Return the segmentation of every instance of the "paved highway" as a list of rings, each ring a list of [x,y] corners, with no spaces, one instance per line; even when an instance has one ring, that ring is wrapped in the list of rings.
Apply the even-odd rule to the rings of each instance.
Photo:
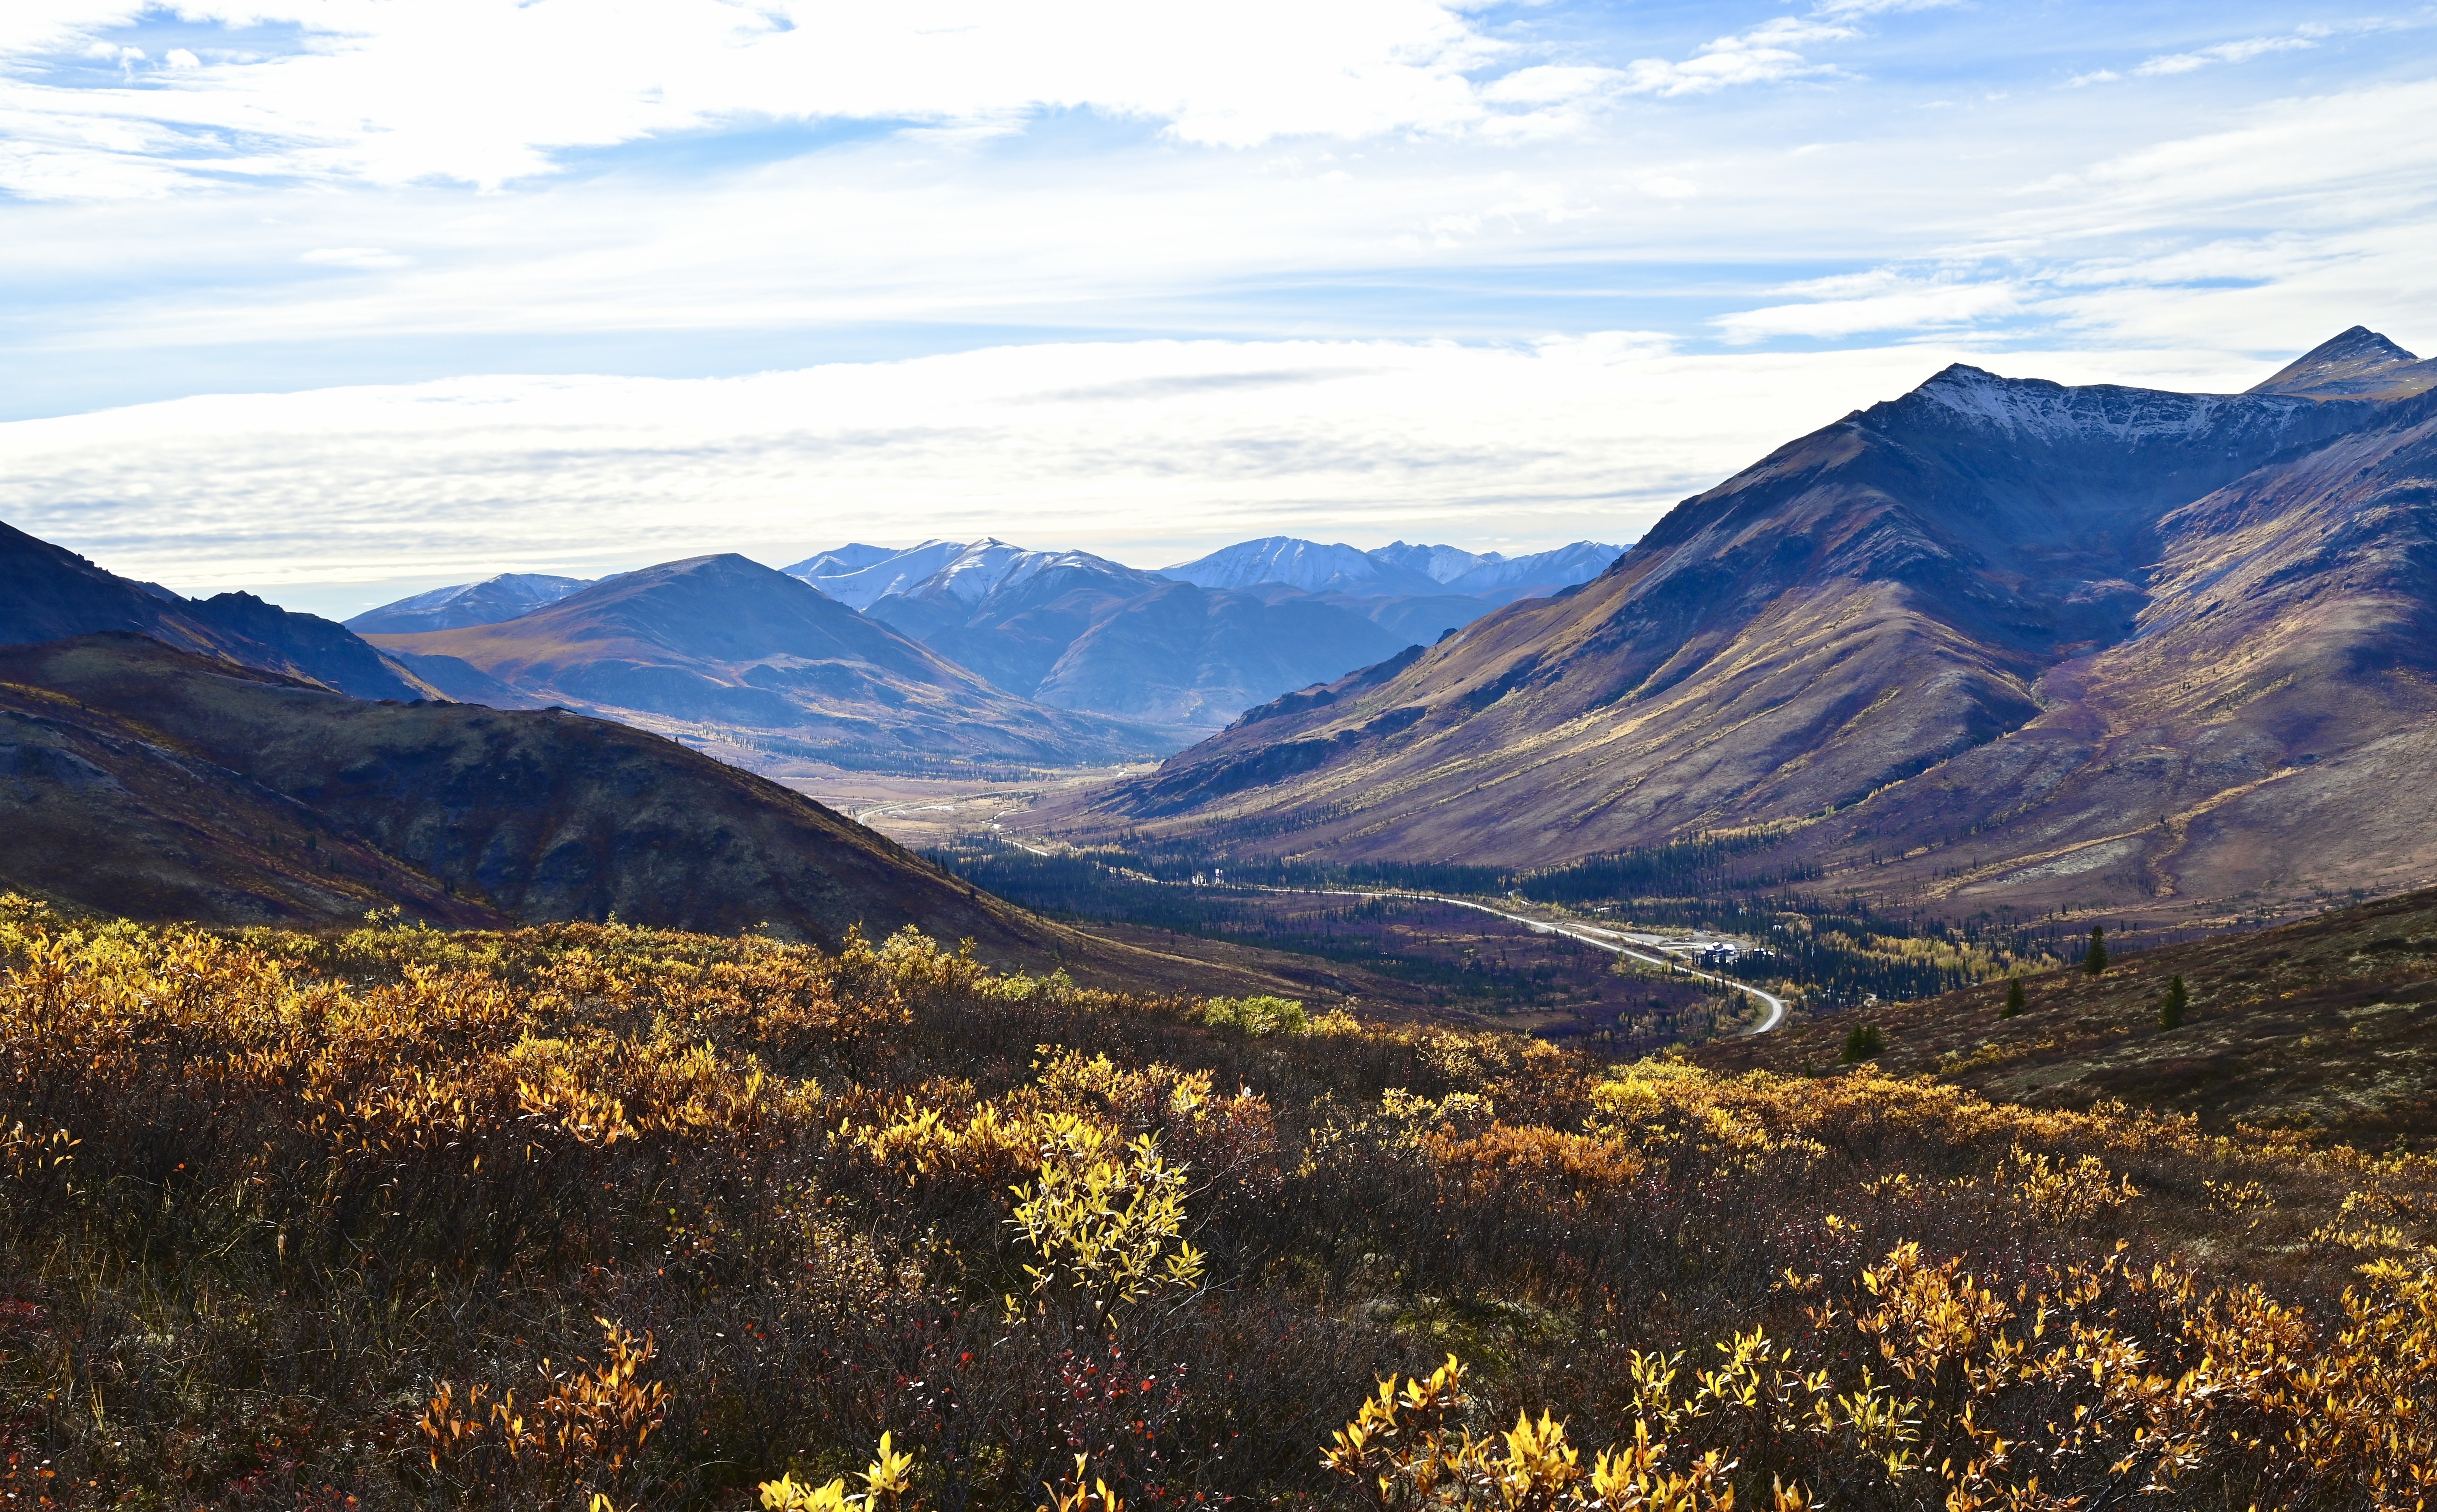
[[[1433,902],[1482,912],[1524,926],[1537,932],[1558,934],[1589,946],[1652,965],[1668,966],[1686,975],[1742,992],[1762,1004],[1767,1011],[1763,1019],[1744,1033],[1749,1036],[1770,1033],[1781,1025],[1789,1009],[1785,999],[1735,979],[1685,966],[1663,956],[1649,955],[1625,946],[1609,931],[1587,926],[1554,923],[1510,912],[1469,899],[1416,892],[1303,889],[1260,887],[1254,890],[1318,895],[1359,897],[1393,897]]]

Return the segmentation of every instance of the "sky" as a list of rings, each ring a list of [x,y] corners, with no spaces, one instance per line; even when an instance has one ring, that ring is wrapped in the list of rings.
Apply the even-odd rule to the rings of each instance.
[[[328,615],[509,569],[587,576],[718,549],[782,565],[838,544],[991,536],[1157,566],[1257,534],[1527,550],[1584,538],[1620,542],[1780,443],[1966,360],[2008,374],[2235,391],[2355,322],[2428,354],[2437,338],[2437,5],[1849,0],[1499,4],[952,0],[263,0],[167,7],[107,0],[9,0],[0,35],[0,520],[184,593],[240,588]]]

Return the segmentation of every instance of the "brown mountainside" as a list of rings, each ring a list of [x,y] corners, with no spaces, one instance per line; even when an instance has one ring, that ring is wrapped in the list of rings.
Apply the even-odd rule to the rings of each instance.
[[[1827,886],[2029,910],[2069,903],[2204,912],[2250,892],[2305,900],[2323,888],[2413,885],[2437,865],[2437,812],[2416,780],[2436,743],[2437,396],[2320,399],[2298,393],[2208,395],[2007,379],[1959,366],[1787,446],[1675,510],[1601,578],[1556,599],[1517,603],[1427,652],[1275,703],[1063,823],[1139,826],[1262,851],[1320,857],[1546,864],[1719,830],[1763,826],[1780,837],[1756,865],[1815,864]],[[2349,332],[2326,366],[2341,383],[2379,357]]]
[[[973,941],[982,958],[1140,990],[1334,996],[1359,989],[1308,958],[1144,934],[1133,944],[1096,937],[1039,917],[949,876],[871,831],[793,791],[639,729],[560,711],[504,711],[472,705],[355,701],[297,679],[238,668],[124,633],[0,649],[0,892],[19,891],[105,914],[221,925],[339,926],[393,904],[409,917],[452,927],[604,919],[726,934],[752,928],[833,945],[856,925],[874,937],[910,925],[943,942]]]
[[[1696,1061],[1722,1069],[1826,1070],[1836,1066],[1853,1027],[1877,1024],[1885,1045],[1873,1063],[1891,1073],[1935,1075],[2008,1102],[2085,1108],[2105,1100],[2194,1115],[2215,1129],[2239,1122],[2296,1128],[2366,1146],[2437,1135],[2437,889],[2335,912],[2273,930],[2235,933],[2121,957],[2099,978],[2073,969],[2026,980],[2024,1012],[2001,1017],[2007,986],[1999,982],[1923,1000],[1848,1011],[1754,1038],[1719,1042],[1692,1052]],[[2181,975],[2189,999],[2182,1025],[2165,1027],[2159,1013],[2172,977]]]
[[[0,706],[10,781],[0,782],[0,882],[109,912],[223,922],[344,920],[385,899],[437,921],[606,919],[729,933],[765,922],[784,934],[833,942],[856,923],[876,933],[916,923],[939,938],[973,937],[1000,957],[1037,955],[1047,949],[1041,921],[948,877],[881,837],[789,791],[642,731],[577,715],[443,704],[371,703],[202,659],[133,635],[106,634],[0,651]]]

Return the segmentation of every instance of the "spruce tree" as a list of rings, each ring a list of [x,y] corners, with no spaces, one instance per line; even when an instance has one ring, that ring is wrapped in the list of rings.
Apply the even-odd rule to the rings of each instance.
[[[2177,973],[2171,979],[2160,1007],[2160,1023],[2164,1029],[2175,1029],[2183,1023],[2188,1003],[2188,993],[2183,978]]]
[[[2018,973],[2011,978],[2000,1015],[2001,1017],[2011,1017],[2021,1014],[2026,1005],[2026,996],[2021,977]]]
[[[2109,959],[2104,938],[2103,927],[2095,925],[2091,932],[2090,945],[2083,965],[2083,971],[2094,978],[2102,975],[2108,967]]]
[[[1854,1028],[1848,1035],[1841,1059],[1848,1064],[1856,1064],[1872,1058],[1881,1053],[1885,1047],[1884,1035],[1876,1023],[1865,1023]]]

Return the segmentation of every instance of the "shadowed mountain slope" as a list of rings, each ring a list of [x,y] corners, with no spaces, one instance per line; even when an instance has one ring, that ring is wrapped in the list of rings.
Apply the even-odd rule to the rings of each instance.
[[[289,612],[246,593],[226,593],[203,600],[184,600],[160,587],[117,577],[73,553],[0,523],[0,645],[39,642],[105,631],[136,632],[184,649],[305,679],[364,698],[417,699],[435,691],[339,624],[317,617]]]
[[[220,925],[351,925],[369,910],[396,905],[408,917],[451,927],[607,919],[722,933],[756,928],[834,945],[851,926],[874,937],[911,925],[946,943],[971,939],[981,957],[1133,990],[1290,994],[1349,990],[1308,958],[1233,947],[1212,961],[1206,945],[1139,930],[1137,943],[1111,941],[1043,919],[978,890],[804,796],[645,732],[572,714],[357,701],[304,682],[175,650],[144,636],[112,633],[0,650],[0,892],[19,891],[104,914]]]
[[[925,756],[1071,764],[1127,759],[1155,747],[1151,732],[1014,698],[879,621],[865,617],[799,581],[734,555],[714,554],[620,575],[505,623],[377,639],[396,652],[455,659],[526,696],[649,716],[782,733],[848,759]]]
[[[856,923],[876,933],[915,923],[940,938],[973,937],[1000,956],[1047,950],[1040,921],[942,874],[886,840],[787,790],[644,732],[570,714],[366,702],[193,656],[138,636],[100,635],[0,651],[0,718],[9,778],[0,782],[0,885],[29,889],[104,912],[220,922],[346,920],[382,900],[440,922],[608,918],[727,933],[766,923],[786,934],[833,942]]]
[[[2416,881],[2437,864],[2437,812],[2393,786],[2431,755],[2437,652],[2430,618],[2437,540],[2436,395],[2384,402],[2284,394],[2199,395],[2009,379],[1958,365],[1901,399],[1847,416],[1678,507],[1598,580],[1553,598],[1515,603],[1411,662],[1286,699],[1109,795],[1084,824],[1120,822],[1321,857],[1545,864],[1722,829],[1763,826],[1782,837],[1760,865],[1801,860],[1872,895],[2023,907],[2086,901],[2202,904],[2272,885],[2298,898],[2320,887]]]

